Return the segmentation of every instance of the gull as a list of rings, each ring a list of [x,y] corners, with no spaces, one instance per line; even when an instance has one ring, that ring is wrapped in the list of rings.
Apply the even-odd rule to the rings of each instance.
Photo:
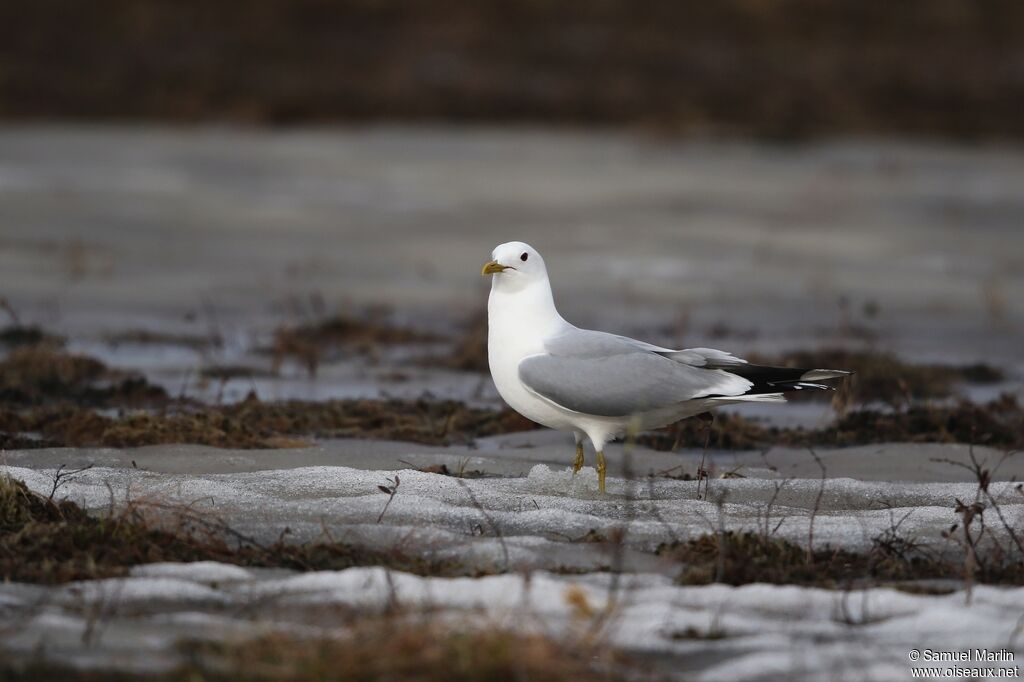
[[[546,427],[574,433],[576,447],[573,475],[584,465],[584,438],[589,440],[596,454],[599,491],[605,493],[606,462],[604,444],[629,432],[659,428],[727,404],[750,402],[785,402],[784,392],[832,388],[817,382],[849,375],[843,370],[784,368],[754,365],[730,353],[709,348],[669,349],[619,335],[579,328],[566,321],[556,309],[545,263],[539,252],[526,243],[514,241],[497,246],[480,274],[492,277],[488,306],[488,360],[492,378],[502,399],[523,416]]]

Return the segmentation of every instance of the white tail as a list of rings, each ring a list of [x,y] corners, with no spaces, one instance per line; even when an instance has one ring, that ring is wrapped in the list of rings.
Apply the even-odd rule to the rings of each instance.
[[[766,393],[764,394],[741,395],[735,396],[725,396],[709,398],[708,400],[720,401],[730,403],[743,401],[758,402],[783,403],[788,401],[783,393]]]
[[[849,376],[852,372],[840,370],[820,369],[812,369],[805,372],[800,378],[804,381],[817,381],[842,377]]]

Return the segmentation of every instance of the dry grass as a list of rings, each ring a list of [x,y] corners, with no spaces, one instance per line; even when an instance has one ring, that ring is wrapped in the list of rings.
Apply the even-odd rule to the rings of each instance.
[[[264,403],[253,396],[237,404],[210,406],[171,396],[138,374],[110,369],[92,357],[66,353],[53,344],[43,342],[14,348],[0,363],[0,444],[13,448],[51,447],[56,445],[128,447],[164,443],[192,443],[223,447],[254,448],[303,447],[313,437],[389,439],[431,444],[467,443],[476,438],[531,429],[533,424],[510,410],[496,411],[472,408],[454,401],[340,400],[321,402],[292,401]],[[832,426],[814,430],[770,427],[732,414],[719,415],[711,431],[710,446],[720,449],[748,449],[774,445],[849,445],[882,442],[969,442],[1007,448],[1024,447],[1024,411],[1012,395],[984,404],[931,405],[919,399],[950,395],[957,380],[998,381],[1000,374],[986,365],[957,368],[913,366],[881,354],[826,350],[815,353],[798,353],[773,361],[810,367],[854,367],[858,372],[844,397],[845,402],[884,401],[896,409],[845,411]],[[402,343],[423,341],[423,334],[378,323],[330,317],[324,322],[286,332],[317,347],[316,358],[326,343]],[[661,450],[703,445],[706,433],[703,422],[686,420],[660,432],[638,435],[638,443]],[[477,320],[454,352],[447,366],[476,370],[486,359],[486,328]],[[250,373],[245,367],[211,368],[206,374],[221,380]],[[96,413],[94,407],[136,410],[115,416]]]
[[[938,552],[903,536],[895,528],[876,537],[870,550],[859,552],[826,547],[809,552],[806,547],[763,533],[726,531],[720,534],[708,534],[686,541],[662,545],[657,552],[679,563],[681,568],[676,581],[681,584],[696,585],[718,582],[737,585],[761,582],[779,584],[796,584],[838,589],[886,584],[902,587],[905,582],[913,590],[915,582],[934,580],[956,582],[964,579],[964,566],[954,551]],[[1024,557],[1009,554],[994,543],[983,558],[976,579],[980,582],[1015,585],[1024,584]]]
[[[266,546],[241,535],[215,519],[186,508],[136,502],[105,516],[92,516],[70,501],[58,502],[28,490],[23,482],[0,476],[0,579],[39,583],[54,583],[125,575],[132,566],[153,562],[210,560],[245,566],[288,568],[295,570],[339,570],[355,566],[381,566],[422,575],[480,575],[455,563],[407,553],[399,548],[381,552],[331,540],[289,545],[282,540]],[[804,584],[836,588],[908,581],[964,579],[964,564],[958,560],[956,528],[936,539],[947,550],[938,551],[900,534],[899,522],[873,540],[872,549],[862,552],[828,548],[809,549],[773,536],[767,521],[764,533],[725,531],[661,545],[657,553],[680,563],[679,582],[686,584],[766,582],[784,584]],[[1005,521],[994,498],[972,506],[972,520],[964,520],[971,539],[971,581],[1005,584],[1024,584],[1024,558],[1018,544],[997,540],[980,520],[988,512],[992,528]],[[981,472],[978,493],[984,496],[990,474]],[[610,542],[606,538],[587,536],[579,541]],[[965,505],[953,500],[958,510]]]
[[[901,407],[917,401],[947,398],[953,396],[959,383],[994,383],[1003,379],[1003,373],[997,368],[983,364],[956,366],[911,363],[901,360],[892,354],[870,350],[857,351],[833,348],[825,348],[815,350],[795,351],[774,357],[749,356],[751,362],[775,366],[842,369],[854,372],[845,382],[848,386],[845,400],[856,405],[878,402]],[[789,396],[794,399],[829,399],[831,394],[826,392],[809,391]]]
[[[463,575],[466,571],[456,564],[408,554],[398,548],[388,551],[371,550],[344,543],[329,541],[296,544],[274,543],[267,546],[240,535],[216,520],[187,508],[135,502],[105,516],[92,516],[70,501],[57,502],[29,490],[22,482],[0,475],[0,580],[40,583],[54,583],[125,575],[132,566],[154,562],[210,560],[246,566],[286,568],[297,570],[339,570],[355,566],[381,566],[424,575]]]
[[[439,340],[436,336],[420,331],[393,325],[378,317],[357,318],[340,314],[317,321],[296,326],[282,326],[276,330],[270,351],[273,358],[273,370],[277,372],[286,359],[291,359],[303,366],[311,377],[315,376],[323,358],[338,347],[346,347],[352,351],[365,354],[372,353],[381,345],[424,343]]]
[[[511,410],[494,411],[469,407],[456,401],[338,400],[319,402],[290,401],[265,403],[252,398],[240,403],[221,406],[182,404],[156,412],[139,412],[118,416],[104,416],[88,408],[69,406],[0,409],[0,434],[9,447],[97,446],[126,447],[167,443],[188,443],[237,448],[305,447],[312,438],[355,438],[395,440],[438,445],[472,442],[476,438],[527,430],[536,426]],[[805,446],[811,445],[842,446],[888,442],[972,443],[1001,448],[1024,447],[1024,410],[1015,397],[1007,395],[986,404],[918,405],[895,411],[860,410],[847,413],[828,426],[816,429],[774,427],[733,414],[719,414],[712,425],[709,446],[714,449],[757,449],[774,445]],[[656,432],[639,433],[632,442],[658,450],[669,451],[704,445],[707,425],[691,418]],[[39,438],[18,434],[41,434]]]
[[[481,312],[470,319],[463,331],[456,339],[450,353],[443,356],[426,358],[422,363],[426,365],[443,367],[461,371],[484,373],[489,372],[487,341],[488,328],[486,312]]]
[[[108,335],[105,340],[115,347],[125,344],[142,345],[160,345],[181,347],[199,351],[204,351],[222,344],[223,340],[215,334],[204,335],[200,334],[183,334],[140,329],[120,332]]]
[[[95,358],[66,353],[45,343],[13,349],[0,363],[0,441],[8,447],[98,446],[125,447],[167,443],[192,443],[221,447],[254,448],[304,447],[310,437],[391,439],[431,444],[470,443],[474,438],[529,429],[533,424],[513,412],[471,408],[456,401],[338,400],[319,402],[290,401],[266,403],[251,395],[242,402],[221,406],[208,406],[184,399],[175,399],[137,374],[111,370]],[[378,326],[370,333],[363,326],[358,334],[383,335],[400,342],[416,338],[417,332],[385,331]],[[100,407],[135,408],[134,412],[111,416],[94,411]]]
[[[112,370],[96,359],[84,355],[68,354],[46,343],[15,348],[0,363],[0,404],[26,406],[61,403],[95,407],[163,404],[169,399],[164,389],[151,385],[140,375]]]
[[[187,663],[170,673],[144,677],[155,682],[222,682],[230,679],[275,682],[478,682],[534,682],[648,680],[658,679],[619,651],[580,637],[557,637],[519,632],[487,623],[445,624],[426,616],[410,617],[402,614],[380,617],[362,614],[347,629],[335,637],[311,638],[271,635],[225,643],[185,642],[179,647]],[[38,664],[20,668],[0,666],[5,680],[20,681],[116,682],[141,679],[131,674],[77,671]]]
[[[437,621],[391,619],[365,620],[343,636],[333,639],[305,640],[283,637],[267,637],[228,646],[196,644],[187,649],[200,671],[230,670],[233,676],[259,680],[343,680],[347,682],[375,682],[385,680],[409,682],[472,682],[486,680],[497,682],[638,679],[625,673],[626,658],[619,653],[579,639],[562,639],[543,634],[525,634],[487,625],[461,629],[457,626],[442,626]]]
[[[177,412],[140,412],[117,417],[102,416],[92,410],[73,407],[43,407],[26,410],[0,410],[0,431],[12,434],[31,432],[41,433],[50,445],[128,447],[166,443],[193,443],[219,447],[252,448],[302,447],[310,444],[302,438],[358,438],[400,440],[428,444],[468,443],[477,438],[533,428],[533,424],[510,410],[499,411],[471,408],[456,401],[338,400],[319,402],[288,401],[265,403],[251,397],[240,403],[222,406],[181,405]]]
[[[890,442],[972,443],[994,447],[1014,449],[1024,447],[1024,409],[1014,396],[1008,394],[988,403],[978,404],[962,401],[952,405],[916,405],[897,410],[857,410],[841,416],[832,424],[819,429],[787,428],[768,426],[735,414],[718,414],[711,428],[709,446],[714,449],[759,449],[771,445],[806,446],[844,446]],[[638,434],[635,439],[638,444],[658,450],[673,451],[683,447],[700,447],[704,445],[707,427],[699,420],[687,419],[660,431]]]
[[[759,533],[727,531],[721,534],[709,534],[681,543],[668,544],[659,548],[659,554],[669,557],[683,565],[677,581],[683,584],[707,584],[719,582],[737,585],[759,582],[782,584],[803,584],[831,587],[844,586],[855,582],[930,578],[955,576],[955,570],[943,565],[934,566],[921,560],[897,559],[880,552],[859,553],[827,548],[808,553],[805,548],[791,542]]]
[[[54,347],[59,347],[63,345],[64,340],[58,336],[47,333],[39,327],[34,325],[22,325],[17,323],[0,329],[0,346],[12,348],[45,344]]]

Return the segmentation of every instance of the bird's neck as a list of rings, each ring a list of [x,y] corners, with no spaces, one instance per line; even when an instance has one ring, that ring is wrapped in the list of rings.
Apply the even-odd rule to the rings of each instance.
[[[488,303],[488,312],[489,326],[493,328],[515,327],[520,335],[527,332],[546,338],[568,324],[557,311],[549,282],[544,279],[513,289],[503,286],[499,281],[493,281]]]

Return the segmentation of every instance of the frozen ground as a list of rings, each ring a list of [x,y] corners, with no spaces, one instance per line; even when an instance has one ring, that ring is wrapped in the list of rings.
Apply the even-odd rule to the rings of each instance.
[[[1024,654],[1017,632],[1019,615],[1024,606],[1024,589],[975,588],[969,607],[962,592],[941,596],[919,596],[882,588],[844,592],[772,585],[680,587],[659,575],[631,574],[613,588],[606,574],[568,577],[542,573],[459,579],[420,578],[395,572],[390,589],[383,569],[360,569],[292,575],[245,570],[221,564],[153,564],[136,570],[131,577],[55,587],[0,585],[0,612],[12,630],[4,639],[8,650],[104,669],[114,664],[128,670],[159,670],[175,664],[174,643],[179,639],[206,638],[216,642],[278,631],[310,635],[329,632],[352,608],[376,614],[395,602],[412,609],[431,609],[482,627],[505,626],[560,635],[584,627],[567,597],[568,590],[581,591],[592,609],[602,610],[614,599],[612,615],[601,633],[609,643],[658,663],[657,667],[678,680],[910,680],[910,650],[954,651],[978,648]],[[1013,662],[984,664],[1013,667]]]
[[[596,494],[596,474],[588,467],[574,482],[565,464],[571,452],[542,432],[485,441],[476,449],[427,447],[385,442],[334,441],[298,451],[223,451],[193,446],[161,446],[129,450],[49,450],[6,453],[7,473],[48,494],[56,465],[97,465],[71,478],[58,493],[100,512],[126,503],[183,505],[269,543],[289,528],[288,541],[329,537],[379,548],[399,547],[425,557],[455,559],[479,570],[511,570],[511,575],[450,580],[394,575],[398,600],[404,605],[519,627],[566,631],[578,626],[565,594],[571,585],[582,586],[592,607],[602,609],[613,593],[617,606],[605,632],[610,642],[637,653],[682,679],[731,680],[804,679],[879,680],[906,679],[909,649],[1009,648],[1021,654],[1017,636],[1024,589],[976,588],[970,607],[959,584],[946,596],[919,596],[882,588],[842,591],[769,585],[677,587],[671,581],[679,567],[652,554],[660,543],[724,529],[763,530],[767,508],[778,535],[805,544],[813,514],[815,544],[862,549],[899,520],[901,534],[939,551],[953,550],[939,535],[955,521],[954,499],[973,499],[976,486],[965,471],[935,459],[967,462],[966,447],[885,445],[820,452],[828,477],[822,484],[819,467],[806,452],[782,449],[766,453],[712,453],[712,466],[746,477],[712,480],[709,501],[698,499],[695,482],[645,478],[646,472],[695,466],[700,453],[673,455],[637,449],[627,456],[635,480],[622,479],[626,455],[617,447],[607,497]],[[380,611],[390,598],[382,572],[372,569],[302,574],[203,564],[141,566],[128,578],[48,588],[14,584],[0,587],[0,610],[10,652],[82,665],[130,669],[167,667],[178,661],[174,642],[183,637],[223,639],[283,629],[311,635],[336,626],[341,606]],[[1024,523],[1024,501],[1009,481],[1024,476],[1024,460],[1011,458],[1001,464],[993,490],[1010,525]],[[404,461],[421,467],[442,462],[493,476],[463,480],[412,470]],[[399,491],[380,524],[376,522],[387,498],[375,488],[396,474],[402,478]],[[607,536],[624,529],[624,550],[584,540],[591,531]],[[614,565],[628,571],[625,580],[614,589],[605,570]],[[981,448],[976,456],[994,466],[1003,455]],[[589,571],[572,577],[549,572]]]
[[[631,568],[659,571],[659,562],[650,555],[661,543],[698,536],[719,529],[763,531],[766,521],[779,537],[806,543],[813,509],[815,542],[862,550],[899,520],[901,532],[939,550],[946,546],[939,534],[957,521],[953,501],[972,499],[977,486],[966,470],[935,459],[968,462],[966,446],[887,445],[820,451],[827,478],[822,485],[820,468],[807,451],[782,449],[766,453],[712,453],[713,471],[743,477],[712,479],[709,493],[699,500],[696,482],[647,476],[651,473],[694,473],[701,453],[674,455],[636,449],[626,456],[621,445],[610,450],[609,496],[598,495],[595,470],[587,468],[574,480],[568,468],[572,449],[564,444],[525,446],[550,439],[544,432],[482,443],[480,449],[424,447],[400,443],[345,441],[325,442],[311,449],[271,451],[224,451],[198,446],[157,446],[132,450],[42,450],[6,453],[9,473],[48,494],[53,470],[62,463],[73,468],[95,464],[62,487],[60,493],[98,512],[127,500],[189,506],[263,542],[274,542],[286,529],[294,541],[328,537],[381,548],[401,547],[420,555],[458,561],[483,570],[557,569],[594,570],[610,566],[607,546],[582,541],[591,531],[609,538],[617,528],[625,528]],[[1024,500],[1009,482],[992,484],[1010,524],[1024,523]],[[491,475],[467,481],[413,469],[439,463]],[[1024,479],[1024,458],[1010,458],[997,469],[996,480]],[[380,524],[376,522],[388,498],[376,489],[398,473],[401,487]],[[992,467],[1002,459],[1002,454],[980,448],[975,454]],[[623,478],[627,466],[633,480]]]

